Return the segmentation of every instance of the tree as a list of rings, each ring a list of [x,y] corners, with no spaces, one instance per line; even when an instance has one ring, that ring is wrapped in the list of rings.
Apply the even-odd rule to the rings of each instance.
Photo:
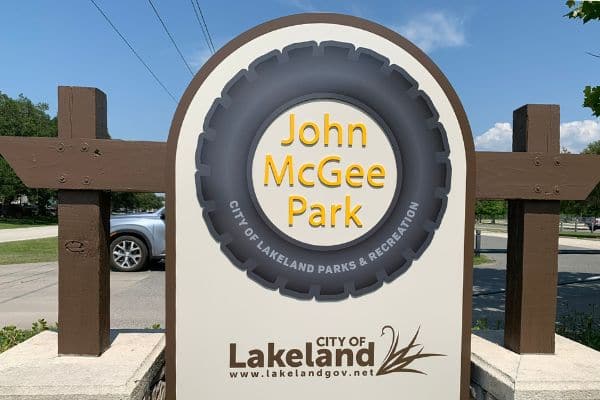
[[[163,198],[159,197],[153,193],[142,193],[120,192],[113,192],[111,195],[111,205],[113,210],[124,210],[126,213],[133,210],[138,211],[145,211],[160,209],[164,204]]]
[[[502,200],[478,200],[476,204],[476,217],[480,222],[483,216],[488,217],[492,219],[492,223],[495,223],[495,219],[506,214],[507,210],[506,201]]]
[[[600,185],[597,185],[588,197],[583,203],[586,214],[592,216],[600,216]],[[600,140],[590,143],[582,152],[582,154],[591,154],[600,155]]]
[[[580,201],[561,201],[561,213],[580,216],[600,216],[600,184],[594,188],[586,200]],[[596,141],[590,143],[582,152],[582,154],[591,154],[600,155],[600,141]]]
[[[596,20],[600,20],[600,2],[596,1],[582,1],[568,0],[566,4],[570,11],[565,16],[572,19],[578,19],[582,20],[584,24],[590,21]],[[584,89],[584,99],[583,106],[591,109],[594,116],[600,117],[600,86],[586,86]],[[587,53],[592,56],[600,58],[599,54]]]
[[[21,136],[50,137],[57,136],[57,118],[48,116],[48,105],[44,103],[33,104],[29,99],[22,95],[15,99],[11,98],[0,91],[0,136]],[[39,212],[44,214],[48,200],[56,196],[56,192],[45,189],[30,189],[26,188],[4,159],[0,157],[0,202],[5,206],[20,196],[25,195],[31,200],[36,202]]]

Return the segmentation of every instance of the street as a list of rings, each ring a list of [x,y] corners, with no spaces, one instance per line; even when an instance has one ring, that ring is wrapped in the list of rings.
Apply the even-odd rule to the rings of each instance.
[[[7,325],[15,325],[22,328],[27,328],[38,319],[43,318],[51,325],[58,321],[57,309],[58,283],[58,270],[56,262],[48,263],[9,265],[0,266],[0,327]],[[165,305],[164,300],[164,263],[154,263],[150,270],[132,273],[120,272],[111,272],[111,328],[148,328],[155,324],[159,324],[164,328]]]
[[[45,263],[0,266],[0,326],[15,325],[25,328],[38,319],[43,318],[51,324],[57,322],[57,262]],[[159,323],[164,328],[164,264],[156,263],[147,271],[133,273],[111,272],[111,328],[147,328]],[[558,306],[559,316],[574,310],[589,311],[591,303],[600,307],[600,281],[563,285],[559,283],[576,281],[600,275],[600,255],[559,255],[559,273]],[[498,291],[505,287],[506,254],[493,254],[488,256],[495,259],[493,263],[477,266],[474,270],[473,320],[487,319],[490,327],[496,327],[499,322],[503,320],[504,308],[504,294],[478,295],[484,292]],[[500,234],[491,234],[482,236],[482,248],[506,248],[506,239]],[[597,248],[600,243],[573,239],[565,240],[561,238],[561,248],[574,249],[573,244],[587,248]]]

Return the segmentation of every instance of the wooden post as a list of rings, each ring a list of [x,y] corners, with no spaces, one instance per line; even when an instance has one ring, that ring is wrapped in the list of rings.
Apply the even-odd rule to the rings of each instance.
[[[518,353],[555,353],[555,327],[558,263],[557,255],[560,202],[556,200],[509,200],[507,258],[505,331],[504,336],[505,347]],[[513,152],[539,152],[548,155],[558,155],[560,149],[559,128],[560,116],[559,107],[555,105],[526,105],[514,111],[513,118]],[[534,184],[532,190],[538,193],[547,191],[560,193],[560,186],[548,187],[541,182]],[[533,160],[534,167],[542,167],[543,162],[555,162],[557,168],[561,165],[549,157],[541,157]]]
[[[110,229],[110,193],[105,191],[89,190],[58,190],[59,238],[59,323],[58,350],[59,354],[100,356],[109,346],[110,314],[110,281],[107,243]],[[92,151],[86,143],[85,139],[109,138],[107,129],[106,95],[96,88],[68,87],[59,87],[58,126],[59,139],[82,139],[78,151],[85,152]],[[75,177],[65,173],[56,177],[59,183],[65,183]],[[90,177],[80,178],[82,187],[90,183]],[[59,145],[56,150],[60,153],[65,152],[65,145]],[[101,153],[96,157],[102,157]]]

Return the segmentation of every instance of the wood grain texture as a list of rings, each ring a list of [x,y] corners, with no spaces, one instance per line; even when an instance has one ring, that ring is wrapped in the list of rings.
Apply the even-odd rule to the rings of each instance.
[[[110,346],[110,274],[108,244],[110,229],[110,193],[106,191],[90,190],[66,190],[62,188],[58,192],[58,207],[59,229],[58,235],[59,271],[59,318],[58,353],[64,355],[76,355],[99,356]],[[60,140],[71,140],[75,137],[91,141],[97,138],[108,138],[106,127],[106,97],[100,90],[88,88],[62,87],[59,90],[59,104],[58,115]],[[80,147],[66,149],[64,142],[53,152],[62,154],[66,152],[80,155],[71,160],[76,163],[71,166],[73,172],[68,176],[64,171],[58,181],[63,183],[74,178],[77,169],[84,170],[83,165],[89,165],[98,171],[88,180],[103,174],[98,165],[94,165],[94,155]],[[41,176],[51,163],[45,164],[44,158],[35,154],[30,160],[36,165],[36,174]],[[58,166],[62,166],[60,160]]]
[[[166,185],[165,163],[166,157],[166,143],[155,142],[85,139],[39,138],[11,137],[0,137],[0,153],[9,163],[26,186],[59,189],[73,189],[148,192],[164,192]]]
[[[478,199],[520,199],[543,200],[585,200],[600,180],[600,155],[564,154],[550,154],[538,152],[476,152],[476,195]]]
[[[504,341],[505,347],[518,353],[554,353],[558,260],[558,233],[560,202],[556,200],[541,201],[531,200],[509,200],[507,258],[505,320]],[[552,105],[527,105],[514,111],[513,118],[513,152],[538,152],[547,153],[549,158],[559,153],[559,107]],[[548,162],[534,163],[533,170],[539,169]],[[542,175],[535,173],[529,173],[540,179]],[[503,181],[498,184],[507,184]]]
[[[165,192],[167,187],[166,176],[166,143],[161,142],[107,140],[95,140],[13,137],[0,137],[0,152],[28,187],[148,192]],[[600,180],[600,155],[565,154],[551,155],[542,153],[476,152],[476,198],[481,199],[581,200],[586,198]]]
[[[59,305],[58,317],[59,321],[58,354],[98,356],[109,347],[110,315],[110,274],[107,243],[109,239],[110,193],[99,191],[78,191],[60,190],[58,210],[59,222],[59,289],[58,293]]]

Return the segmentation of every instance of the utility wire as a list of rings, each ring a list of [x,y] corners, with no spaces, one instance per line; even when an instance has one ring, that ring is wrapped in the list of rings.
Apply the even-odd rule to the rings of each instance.
[[[112,22],[110,19],[94,0],[90,0],[91,2],[97,9],[102,15],[108,23],[132,52],[148,71],[156,81],[175,103],[178,103],[175,97],[167,88],[152,70],[149,66],[141,57],[138,53],[132,46],[126,38],[121,33]]]
[[[196,18],[197,18],[202,30],[205,40],[210,51],[214,54],[215,52],[215,48],[207,25],[199,3],[198,0],[194,0],[199,12],[200,16],[200,18],[198,18],[198,14],[196,12]]]
[[[210,45],[210,42],[207,35],[205,31],[199,15],[195,5],[194,0],[190,0],[195,15],[202,32],[203,36],[208,48],[211,53],[215,53],[214,52]]]
[[[202,19],[202,21],[206,30],[210,43],[213,53],[215,52],[215,48],[213,43],[212,38],[203,14],[200,6],[198,2],[198,0],[195,0]]]
[[[171,42],[174,46],[177,52],[187,68],[192,76],[194,75],[194,74],[190,66],[183,55],[180,49],[176,43],[173,37],[152,1],[153,0],[148,0],[148,2],[153,10],[160,23],[168,36]]]

